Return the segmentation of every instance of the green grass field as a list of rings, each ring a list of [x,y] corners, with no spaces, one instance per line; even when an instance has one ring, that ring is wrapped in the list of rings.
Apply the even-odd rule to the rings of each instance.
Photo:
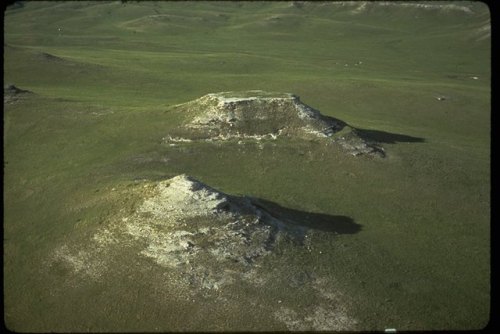
[[[50,331],[274,330],[285,329],[259,313],[252,313],[251,300],[264,304],[276,297],[305,309],[315,302],[276,283],[259,294],[243,285],[237,293],[247,297],[219,314],[210,300],[196,307],[172,302],[150,303],[158,289],[151,282],[145,269],[128,280],[118,269],[102,284],[87,282],[75,287],[67,284],[67,273],[47,273],[45,261],[55,246],[64,242],[81,242],[113,212],[140,199],[122,199],[112,189],[124,189],[142,179],[156,180],[186,173],[224,192],[258,197],[295,210],[350,217],[363,228],[356,234],[315,233],[313,252],[309,258],[293,247],[267,260],[269,268],[297,268],[330,278],[349,302],[349,310],[361,330],[385,330],[480,329],[489,322],[490,288],[490,17],[488,8],[482,2],[424,2],[429,8],[415,5],[373,3],[307,2],[294,5],[290,2],[36,2],[11,5],[4,15],[4,82],[32,92],[4,104],[4,318],[9,329],[24,332]],[[275,145],[193,144],[175,147],[162,144],[162,138],[178,125],[182,117],[171,107],[213,92],[255,90],[295,93],[310,106],[359,128],[393,134],[380,137],[387,154],[385,160],[351,156],[313,142],[278,141]]]

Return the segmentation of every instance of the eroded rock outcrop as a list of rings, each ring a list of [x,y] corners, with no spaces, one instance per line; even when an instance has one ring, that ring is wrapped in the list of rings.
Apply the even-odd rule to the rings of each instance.
[[[299,235],[300,230],[287,228],[284,224],[262,209],[255,206],[250,198],[233,196],[222,193],[186,175],[180,175],[171,179],[159,182],[152,190],[154,195],[143,202],[136,214],[128,219],[125,225],[127,233],[136,238],[146,241],[149,246],[140,253],[151,258],[159,264],[172,267],[183,266],[204,257],[204,263],[239,263],[243,265],[249,265],[256,259],[271,251],[278,235],[285,230],[289,233]]]
[[[175,144],[196,141],[221,141],[236,140],[240,143],[250,140],[275,140],[280,137],[285,137],[304,140],[320,140],[337,143],[352,155],[366,154],[383,156],[383,149],[373,142],[369,142],[359,136],[354,128],[340,120],[322,115],[319,111],[312,108],[301,102],[298,96],[287,93],[273,93],[261,91],[248,91],[244,92],[228,92],[209,94],[198,99],[179,106],[186,118],[183,129],[164,138],[167,143]]]
[[[286,263],[279,253],[288,248],[292,248],[305,256],[311,252],[311,233],[297,221],[293,222],[286,214],[275,212],[275,207],[266,208],[265,201],[245,196],[235,196],[223,193],[187,175],[179,175],[170,179],[156,182],[146,182],[114,189],[110,192],[124,198],[132,196],[139,199],[132,210],[121,210],[104,219],[89,240],[77,239],[58,246],[44,265],[49,274],[64,278],[63,283],[71,290],[93,282],[104,284],[109,277],[118,275],[129,279],[143,280],[145,273],[155,272],[154,278],[147,276],[148,283],[161,298],[175,299],[182,303],[190,303],[196,300],[211,301],[212,305],[237,305],[251,303],[283,327],[293,330],[338,330],[355,328],[357,321],[348,315],[346,299],[332,281],[299,267],[291,268],[290,264],[277,266],[266,264],[265,259]],[[283,301],[267,295],[274,292],[276,286],[292,289],[305,289],[315,304],[315,308],[303,310],[300,303]],[[293,296],[283,294],[282,298],[293,300]],[[242,285],[247,287],[240,291]]]
[[[240,276],[251,275],[252,265],[262,257],[268,255],[281,239],[300,244],[305,241],[306,229],[296,224],[289,225],[275,217],[256,202],[257,200],[242,196],[232,196],[216,190],[184,174],[166,180],[147,184],[133,192],[145,198],[132,215],[125,216],[118,220],[114,219],[105,227],[100,230],[92,237],[96,245],[86,252],[79,251],[71,254],[68,244],[57,251],[55,257],[63,260],[77,272],[85,273],[97,279],[101,275],[100,270],[105,268],[101,262],[92,263],[92,258],[101,259],[106,249],[130,244],[141,245],[138,255],[148,258],[164,268],[176,268],[190,284],[196,284],[189,280],[203,277],[198,286],[216,290],[222,285],[235,279],[235,275]],[[92,252],[102,254],[94,257],[87,252]]]

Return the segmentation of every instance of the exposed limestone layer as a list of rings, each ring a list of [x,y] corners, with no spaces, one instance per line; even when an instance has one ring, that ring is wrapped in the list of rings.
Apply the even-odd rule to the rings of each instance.
[[[96,244],[92,251],[102,254],[106,248],[135,241],[142,246],[139,255],[149,258],[161,266],[183,270],[189,269],[191,275],[203,275],[209,272],[219,278],[212,281],[205,279],[203,284],[207,284],[216,289],[225,281],[232,281],[233,277],[224,271],[225,264],[232,271],[248,270],[255,261],[271,252],[278,241],[284,239],[301,244],[305,239],[306,229],[293,224],[289,226],[274,217],[250,198],[226,195],[184,174],[170,179],[145,185],[140,191],[140,195],[146,197],[132,215],[122,217],[120,222],[111,224],[94,235],[93,239]],[[80,251],[72,256],[67,245],[56,251],[56,258],[64,259],[75,272],[87,273],[91,277],[99,280],[101,265],[88,263],[93,257]]]
[[[87,242],[68,242],[57,247],[44,267],[55,275],[66,273],[65,283],[72,289],[90,282],[101,284],[117,271],[123,276],[144,278],[140,272],[153,266],[156,273],[161,272],[159,281],[148,282],[159,294],[190,301],[201,298],[206,302],[210,300],[238,305],[243,297],[246,304],[251,303],[286,328],[293,330],[353,330],[358,322],[349,315],[345,298],[336,287],[331,278],[326,279],[298,268],[265,266],[263,260],[272,256],[277,248],[300,247],[306,255],[311,250],[310,235],[306,228],[296,224],[261,206],[259,200],[247,197],[229,195],[212,188],[186,175],[180,175],[170,179],[117,189],[112,192],[144,199],[136,204],[132,212],[121,211],[110,216],[96,231]],[[315,302],[316,308],[309,310],[301,309],[300,303],[281,303],[281,299],[257,304],[256,300],[269,299],[265,292],[273,286],[287,284],[293,289],[306,289]],[[242,284],[248,289],[240,291]],[[287,260],[278,257],[280,263]]]
[[[248,265],[257,258],[267,254],[273,247],[282,224],[267,213],[253,205],[249,198],[226,195],[186,175],[182,175],[160,182],[154,188],[154,196],[146,199],[137,211],[137,214],[130,218],[125,225],[127,233],[134,237],[146,241],[149,246],[141,253],[162,265],[172,267],[182,266],[190,263],[196,258],[204,257],[207,262],[221,263],[227,262]]]
[[[460,3],[452,3],[433,1],[419,2],[387,1],[379,1],[375,2],[369,1],[334,1],[330,2],[320,2],[319,6],[328,6],[355,7],[355,9],[351,11],[354,14],[358,14],[371,9],[384,6],[384,7],[420,9],[428,11],[432,11],[445,13],[454,12],[461,12],[467,14],[474,14],[473,3],[464,1]],[[305,1],[293,1],[292,6],[300,8],[309,3]]]
[[[198,99],[179,106],[186,117],[186,121],[181,131],[163,138],[166,142],[173,145],[200,140],[209,142],[218,141],[237,140],[241,143],[247,141],[275,140],[280,137],[285,137],[304,140],[323,140],[337,143],[349,153],[355,155],[364,154],[383,155],[383,150],[374,143],[369,143],[356,134],[356,130],[340,120],[322,115],[319,111],[312,108],[301,102],[298,96],[287,93],[276,93],[260,91],[247,91],[245,92],[228,92],[208,94]],[[340,132],[347,135],[338,136]]]

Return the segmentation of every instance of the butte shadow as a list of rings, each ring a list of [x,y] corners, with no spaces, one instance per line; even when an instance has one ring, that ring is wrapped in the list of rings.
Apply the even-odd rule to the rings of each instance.
[[[303,211],[284,207],[274,202],[259,198],[250,198],[253,205],[264,210],[275,218],[279,220],[290,224],[290,227],[302,228],[306,230],[310,229],[338,234],[354,234],[360,232],[362,228],[362,225],[358,224],[350,217],[342,215],[333,215]]]
[[[403,142],[406,143],[421,143],[426,142],[424,138],[395,133],[392,133],[384,131],[368,129],[363,129],[357,128],[356,131],[359,136],[365,140],[379,142],[377,143],[394,144]]]

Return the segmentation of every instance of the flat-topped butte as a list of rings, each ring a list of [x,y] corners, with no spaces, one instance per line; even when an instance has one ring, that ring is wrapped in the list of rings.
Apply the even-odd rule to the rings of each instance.
[[[165,141],[172,144],[195,141],[206,141],[211,142],[218,141],[236,140],[240,143],[249,140],[274,140],[280,137],[285,137],[306,140],[324,140],[337,143],[350,154],[355,155],[365,154],[383,156],[383,150],[375,143],[366,141],[356,133],[356,129],[341,120],[323,115],[318,111],[301,102],[299,96],[290,93],[268,92],[257,90],[252,91],[211,93],[193,101],[177,106],[185,116],[185,120],[181,130],[166,137]]]

